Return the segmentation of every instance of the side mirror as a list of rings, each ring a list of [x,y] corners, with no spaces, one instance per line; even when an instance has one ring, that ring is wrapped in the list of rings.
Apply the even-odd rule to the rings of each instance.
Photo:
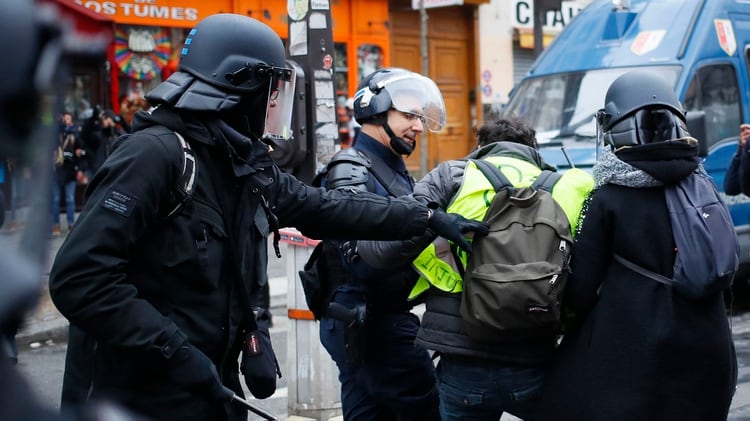
[[[687,128],[692,137],[696,138],[698,141],[698,156],[704,157],[708,155],[708,140],[706,137],[706,132],[705,111],[688,111],[686,114]]]

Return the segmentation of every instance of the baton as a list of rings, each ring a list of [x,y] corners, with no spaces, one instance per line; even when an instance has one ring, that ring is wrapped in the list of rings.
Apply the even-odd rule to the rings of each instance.
[[[279,421],[276,417],[269,413],[251,404],[246,400],[241,398],[233,393],[232,400],[239,403],[243,406],[248,410],[262,417],[263,419],[271,421]]]

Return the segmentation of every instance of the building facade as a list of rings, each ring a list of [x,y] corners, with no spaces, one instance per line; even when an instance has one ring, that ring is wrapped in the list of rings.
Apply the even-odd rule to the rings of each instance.
[[[362,77],[383,66],[399,66],[424,74],[435,80],[443,93],[447,111],[447,127],[439,134],[428,134],[407,162],[409,169],[418,176],[442,161],[466,155],[476,145],[472,129],[500,109],[517,80],[527,71],[533,59],[533,0],[410,0],[170,0],[44,0],[62,5],[81,21],[110,30],[111,40],[105,61],[83,63],[75,70],[70,89],[76,116],[85,116],[85,107],[97,105],[113,109],[128,119],[138,110],[149,108],[143,95],[176,70],[181,46],[187,31],[201,19],[212,14],[229,12],[247,15],[266,23],[287,42],[289,15],[298,16],[312,9],[330,8],[333,22],[333,64],[341,142],[345,145],[349,134],[345,106]],[[565,1],[562,11],[548,13],[544,40],[550,40],[588,0]]]

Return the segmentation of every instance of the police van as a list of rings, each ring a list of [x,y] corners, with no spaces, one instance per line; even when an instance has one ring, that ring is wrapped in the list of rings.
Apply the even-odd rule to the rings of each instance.
[[[573,166],[586,169],[592,167],[598,156],[595,114],[604,105],[604,96],[609,86],[619,75],[634,69],[646,70],[662,76],[671,82],[689,116],[691,133],[700,140],[704,164],[729,206],[740,242],[743,273],[750,270],[750,198],[744,195],[726,196],[723,192],[724,175],[737,148],[740,122],[750,122],[750,87],[748,62],[750,58],[750,0],[595,0],[581,11],[544,51],[512,92],[504,114],[523,116],[536,130],[541,152],[545,159],[563,169]]]

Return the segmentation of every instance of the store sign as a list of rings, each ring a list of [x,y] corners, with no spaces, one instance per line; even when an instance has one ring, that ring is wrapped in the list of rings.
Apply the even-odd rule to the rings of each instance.
[[[182,0],[178,3],[170,0],[132,0],[116,1],[94,0],[70,0],[93,11],[113,18],[114,22],[133,24],[162,26],[192,26],[205,16],[231,10],[232,0],[214,0],[209,2],[200,0]]]
[[[412,0],[412,10],[420,10],[422,6],[422,1],[424,2],[424,8],[431,8],[451,6],[459,5],[463,5],[463,0],[416,0]]]
[[[561,1],[561,10],[548,10],[546,14],[546,22],[543,28],[546,30],[551,30],[555,32],[559,32],[590,2],[579,0],[577,1]],[[533,29],[534,19],[533,0],[515,0],[515,2],[511,2],[513,9],[511,14],[514,18],[513,25],[516,28],[524,28]]]

